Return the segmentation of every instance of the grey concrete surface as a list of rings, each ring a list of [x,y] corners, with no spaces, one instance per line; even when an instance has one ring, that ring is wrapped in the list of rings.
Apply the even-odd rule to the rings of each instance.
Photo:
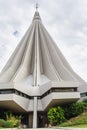
[[[87,128],[70,128],[64,127],[66,128],[62,127],[64,128],[38,128],[32,129],[34,128],[31,129],[27,128],[29,129],[24,129],[12,128],[8,128],[0,129],[1,130],[87,130]]]
[[[66,128],[43,128],[33,129],[36,130],[87,130],[87,128],[70,128],[64,127]],[[23,130],[34,130],[32,129],[20,129]]]

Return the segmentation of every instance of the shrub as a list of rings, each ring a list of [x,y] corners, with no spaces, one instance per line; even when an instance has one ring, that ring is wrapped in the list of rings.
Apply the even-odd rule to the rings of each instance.
[[[75,126],[74,127],[79,125],[86,124],[87,124],[87,112],[85,112],[80,115],[76,117],[72,118],[66,122],[60,125],[60,126],[65,127],[69,126],[67,127],[71,126]]]
[[[48,114],[47,115],[49,120],[52,125],[57,125],[62,123],[65,119],[64,114],[64,110],[60,107],[58,105],[57,109],[56,107],[49,109]]]
[[[14,125],[11,127],[16,127],[20,125],[21,121],[21,118],[23,117],[19,116],[14,116],[11,112],[7,119],[7,121],[12,122],[10,123]]]
[[[70,109],[70,105],[72,104],[67,104],[67,105],[63,107],[64,111],[65,118],[68,119],[71,117]]]
[[[14,125],[13,121],[7,120],[6,122],[5,120],[4,128],[13,128],[14,126]]]
[[[23,117],[19,116],[15,116],[10,112],[11,113],[5,112],[6,118],[7,119],[0,119],[0,127],[3,128],[9,128],[18,127],[19,126],[21,122],[21,118]]]
[[[5,120],[4,119],[0,119],[0,127],[4,127],[5,123]]]
[[[77,102],[72,104],[67,105],[64,109],[65,113],[65,117],[68,119],[72,117],[74,117],[80,115],[82,112],[83,114],[83,112],[85,108],[85,103],[81,102]]]
[[[84,110],[84,103],[82,102],[76,102],[78,103],[74,103],[70,106],[71,114],[73,117],[80,115]]]

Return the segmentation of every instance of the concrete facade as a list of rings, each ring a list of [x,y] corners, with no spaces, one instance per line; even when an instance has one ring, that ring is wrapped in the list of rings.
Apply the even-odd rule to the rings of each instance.
[[[37,128],[37,119],[38,117],[37,112],[42,112],[46,111],[51,107],[56,105],[57,104],[61,104],[68,103],[76,101],[81,98],[80,97],[80,93],[78,90],[79,86],[82,86],[86,82],[82,79],[75,73],[66,60],[57,46],[52,39],[47,31],[43,25],[38,11],[36,11],[31,25],[22,39],[12,55],[3,69],[0,75],[0,107],[3,108],[9,109],[18,112],[25,112],[29,114],[32,112],[30,116],[34,119],[31,120],[33,121],[32,126],[33,128]],[[29,121],[30,126],[28,127],[31,127],[31,122]]]

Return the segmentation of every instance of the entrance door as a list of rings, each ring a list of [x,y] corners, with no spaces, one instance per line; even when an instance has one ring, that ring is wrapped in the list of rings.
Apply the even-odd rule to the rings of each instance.
[[[46,127],[46,125],[48,122],[47,118],[46,113],[42,112],[38,112],[38,128],[42,128]]]

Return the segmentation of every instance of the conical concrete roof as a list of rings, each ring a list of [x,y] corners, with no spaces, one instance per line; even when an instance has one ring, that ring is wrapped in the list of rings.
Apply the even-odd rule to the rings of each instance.
[[[36,11],[31,25],[24,36],[19,44],[15,50],[13,54],[10,58],[8,62],[5,66],[0,75],[0,82],[3,83],[11,82],[15,83],[22,82],[30,84],[32,86],[39,86],[45,83],[50,81],[57,82],[73,82],[84,83],[84,82],[72,69],[62,54],[58,48],[58,46],[56,45],[51,37],[43,25],[38,11]]]

